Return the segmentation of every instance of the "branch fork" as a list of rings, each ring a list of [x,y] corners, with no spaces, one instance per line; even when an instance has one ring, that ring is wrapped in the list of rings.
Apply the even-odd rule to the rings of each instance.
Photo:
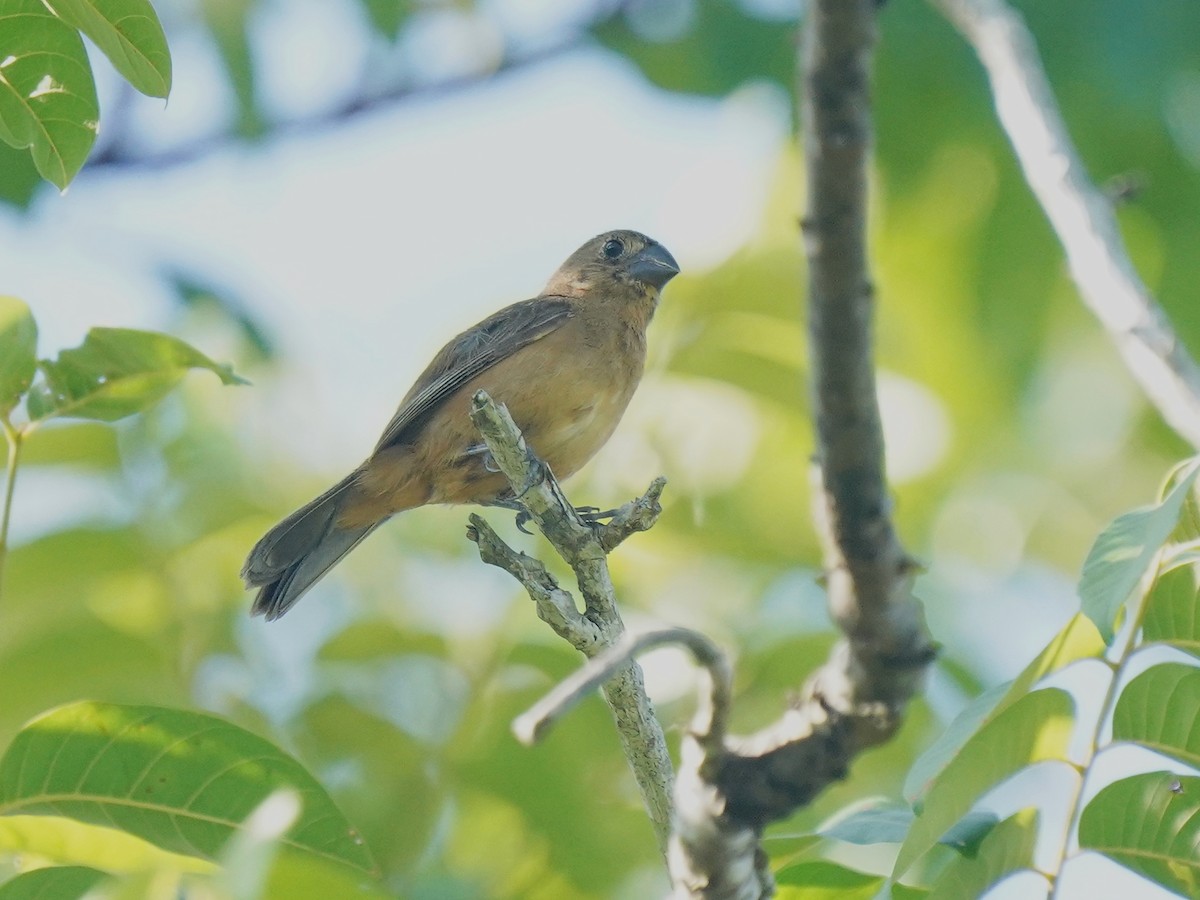
[[[532,453],[507,409],[479,390],[472,400],[470,414],[497,466],[512,486],[518,502],[574,573],[585,605],[581,612],[570,592],[561,587],[541,562],[507,545],[479,514],[471,514],[468,537],[477,543],[482,561],[505,570],[523,585],[544,622],[586,656],[595,657],[619,642],[625,632],[607,565],[607,554],[634,533],[651,528],[661,512],[660,497],[667,481],[657,477],[644,495],[618,508],[607,525],[584,522],[546,466]],[[671,788],[673,772],[663,733],[645,689],[641,668],[629,658],[598,682],[615,719],[619,736],[660,845],[664,851],[671,826]]]

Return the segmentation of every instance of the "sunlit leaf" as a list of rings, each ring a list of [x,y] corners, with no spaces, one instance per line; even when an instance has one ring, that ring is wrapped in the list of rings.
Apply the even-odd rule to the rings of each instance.
[[[1026,694],[1044,677],[1078,660],[1098,657],[1103,653],[1105,645],[1096,628],[1088,618],[1081,613],[1075,615],[1013,682],[995,687],[978,696],[952,721],[950,725],[916,761],[906,777],[903,793],[908,801],[919,808],[919,801],[937,776],[958,753],[965,742],[982,727]]]
[[[89,590],[109,576],[150,566],[152,557],[136,529],[129,527],[116,529],[81,528],[58,531],[18,547],[12,552],[6,574],[9,614],[28,612],[33,618],[54,624],[83,606]],[[55,572],[55,579],[46,577],[47,572]]]
[[[1014,682],[1008,682],[989,689],[975,698],[953,719],[949,725],[921,755],[914,763],[907,775],[903,791],[906,799],[919,811],[921,807],[921,799],[937,777],[955,757],[963,745],[986,723],[992,720],[1004,708],[1024,694],[1013,694]]]
[[[377,854],[378,861],[385,870],[412,867],[436,837],[445,801],[442,775],[428,766],[428,755],[423,746],[390,724],[356,706],[336,692],[329,694],[305,708],[299,732],[307,737],[302,747],[306,760],[311,759],[313,767],[320,771],[345,766],[347,760],[353,760],[353,776],[340,779],[331,789],[341,808],[354,810],[354,823]],[[396,797],[404,797],[404,803],[396,803]]]
[[[807,396],[802,389],[805,348],[802,321],[796,316],[793,299],[803,291],[799,250],[793,247],[785,251],[760,248],[743,251],[701,278],[684,278],[672,287],[671,302],[664,312],[662,328],[668,332],[670,367],[673,372],[715,379],[777,403],[791,415],[804,415]],[[730,295],[740,298],[736,306],[727,302]]]
[[[4,702],[0,704],[0,752],[31,718],[52,707],[91,694],[108,697],[121,702],[186,703],[187,692],[174,668],[179,664],[152,639],[140,639],[98,621],[72,599],[57,604],[52,592],[46,591],[31,635],[24,627],[16,633],[18,639],[0,644],[0,669],[5,683]]]
[[[149,872],[141,872],[112,877],[101,883],[87,895],[86,900],[178,900],[185,895],[184,886],[185,876],[176,871],[164,868]]]
[[[320,649],[317,658],[323,661],[360,663],[368,660],[392,658],[413,653],[445,656],[447,651],[445,638],[439,635],[400,629],[385,621],[371,620],[353,622],[329,639]]]
[[[92,73],[84,45],[77,31],[52,13],[40,0],[0,0],[0,140],[16,148],[29,148],[38,173],[59,187],[64,189],[83,165],[96,137],[99,112]]]
[[[62,416],[113,421],[146,409],[170,392],[190,369],[206,369],[213,372],[226,384],[246,383],[227,365],[218,364],[184,342],[169,335],[131,329],[93,328],[79,347],[62,351],[56,360],[40,362],[45,382],[37,382],[28,397],[29,417],[34,420],[55,416]]]
[[[94,470],[108,470],[116,468],[120,463],[117,432],[109,426],[94,422],[63,422],[34,429],[25,440],[22,461],[22,465],[64,465],[84,467]]]
[[[1074,705],[1070,695],[1060,689],[1044,689],[1022,697],[985,725],[966,742],[929,788],[923,807],[899,852],[894,871],[898,877],[937,843],[938,839],[969,811],[977,799],[992,787],[1029,765],[1044,760],[1065,759],[1073,722]]]
[[[22,874],[0,886],[0,900],[74,900],[85,897],[94,887],[110,876],[105,871],[79,866],[65,866],[39,869]]]
[[[300,810],[299,797],[292,791],[278,791],[266,799],[251,815],[222,851],[220,869],[215,879],[229,896],[237,898],[262,898],[285,897],[291,900],[322,900],[326,898],[362,898],[366,900],[381,900],[389,896],[365,883],[358,874],[321,858],[294,852],[282,842]]]
[[[854,870],[831,861],[821,860],[812,860],[786,866],[774,875],[779,889],[776,896],[782,900],[872,900],[885,881],[883,877]]]
[[[1200,668],[1180,663],[1166,663],[1152,667],[1135,678],[1121,692],[1113,716],[1113,740],[1133,741],[1193,767],[1200,767]]]
[[[610,862],[614,859],[652,863],[655,842],[647,818],[637,802],[617,803],[597,792],[596,786],[610,777],[624,778],[625,763],[619,757],[607,756],[606,776],[601,776],[596,759],[588,777],[580,779],[579,747],[595,746],[612,737],[612,717],[599,698],[578,705],[568,726],[531,749],[523,747],[511,738],[510,722],[554,683],[528,666],[536,651],[532,645],[516,649],[488,690],[474,693],[463,719],[462,734],[471,736],[470,740],[451,741],[447,746],[454,759],[454,768],[462,788],[478,798],[476,813],[461,815],[457,853],[471,858],[471,866],[490,873],[504,865],[498,860],[480,858],[491,854],[475,845],[512,833],[510,850],[520,847],[524,853],[552,854],[553,868],[568,874],[583,892],[612,894],[621,875]],[[542,641],[540,655],[552,677],[578,668],[572,649],[563,642]],[[561,669],[545,664],[558,659]]]
[[[0,762],[0,814],[62,814],[89,823],[112,825],[169,850],[212,860],[258,804],[279,788],[293,788],[303,799],[304,811],[281,843],[350,866],[366,874],[374,870],[370,854],[320,785],[298,763],[261,738],[214,717],[181,710],[84,702],[62,707],[35,719],[19,733]]]
[[[164,867],[185,871],[205,872],[214,869],[211,863],[191,857],[166,851],[126,832],[56,816],[10,815],[0,817],[0,853],[20,854],[61,865],[101,868],[109,872],[132,872]]]
[[[36,370],[37,327],[28,306],[16,298],[0,295],[0,415],[7,415],[17,404],[21,396],[28,388]]]
[[[164,98],[169,94],[171,83],[171,59],[166,39],[156,13],[148,0],[47,0],[61,18],[87,35],[108,58],[115,68],[138,90],[150,96]]]
[[[1200,658],[1200,605],[1195,572],[1191,566],[1182,566],[1159,574],[1146,600],[1147,607],[1143,625],[1143,642],[1162,642]]]
[[[262,898],[287,898],[291,900],[327,900],[331,898],[347,898],[351,900],[388,900],[395,896],[362,881],[351,872],[318,858],[285,850],[278,857],[268,873]]]
[[[1155,555],[1176,527],[1185,498],[1191,490],[1200,469],[1200,460],[1193,459],[1179,469],[1175,483],[1159,504],[1136,509],[1119,516],[1097,538],[1085,560],[1079,586],[1083,610],[1099,629],[1106,642],[1112,639],[1120,610],[1142,578]]]
[[[856,844],[903,843],[916,817],[907,805],[885,800],[853,810],[820,827],[819,831],[824,837]],[[998,820],[994,814],[980,811],[971,811],[957,822],[939,839],[939,843],[970,852],[988,833]]]
[[[963,898],[984,896],[988,888],[1014,872],[1032,867],[1038,832],[1038,812],[1028,808],[997,824],[983,839],[974,856],[957,858],[937,876],[929,900],[959,900]]]
[[[1187,897],[1200,896],[1200,856],[1196,850],[1200,843],[1200,778],[1164,772],[1154,772],[1122,779],[1102,789],[1084,809],[1079,826],[1079,847],[1096,851],[1172,891]]]

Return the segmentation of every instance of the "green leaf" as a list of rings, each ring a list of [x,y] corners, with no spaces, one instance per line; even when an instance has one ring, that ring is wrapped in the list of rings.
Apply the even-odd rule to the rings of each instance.
[[[776,895],[779,900],[872,900],[885,881],[883,877],[853,870],[831,861],[821,860],[812,860],[786,866],[774,875],[779,890]]]
[[[213,870],[212,863],[165,851],[130,834],[107,827],[102,827],[55,816],[15,816],[0,816],[0,853],[30,855],[61,865],[101,868],[108,872],[129,872],[168,868],[184,871],[205,872]]]
[[[29,153],[11,146],[0,137],[0,201],[21,210],[28,208],[39,186],[44,183],[37,170]]]
[[[1193,767],[1200,767],[1200,718],[1196,715],[1200,708],[1200,669],[1182,663],[1166,663],[1154,666],[1138,676],[1122,690],[1113,715],[1113,740],[1133,741]]]
[[[221,853],[221,876],[233,897],[262,897],[267,877],[278,855],[283,837],[294,824],[301,809],[301,801],[295,791],[279,790],[267,797],[250,815],[243,824],[243,828],[236,832],[226,844]]]
[[[1143,641],[1166,643],[1200,659],[1200,608],[1195,571],[1191,566],[1181,566],[1160,573],[1147,598],[1147,608],[1143,624]]]
[[[0,295],[0,415],[6,416],[17,404],[21,395],[29,388],[36,370],[37,327],[28,306],[16,298]]]
[[[724,96],[747,81],[769,79],[790,89],[795,67],[794,22],[770,22],[754,17],[737,3],[689,3],[690,18],[679,22],[678,5],[646,3],[629,6],[629,15],[604,21],[593,29],[598,41],[633,61],[651,81],[666,90]]]
[[[166,98],[171,88],[171,60],[165,35],[156,13],[148,0],[47,0],[55,12],[64,20],[91,38],[119,72],[139,91],[150,96]]]
[[[182,306],[188,309],[212,310],[234,325],[243,338],[259,359],[270,360],[276,352],[274,338],[249,310],[246,304],[229,288],[219,286],[205,279],[174,269],[164,269],[160,276],[169,284]]]
[[[84,45],[77,31],[52,13],[40,0],[0,0],[0,139],[18,149],[29,147],[39,174],[64,190],[83,164],[96,138],[99,112],[92,73]]]
[[[389,40],[395,41],[398,36],[403,25],[412,11],[412,0],[360,0],[375,31]]]
[[[21,730],[0,762],[0,814],[60,814],[85,822],[115,826],[168,850],[212,860],[257,806],[277,789],[292,788],[303,798],[304,810],[281,844],[350,866],[362,873],[374,873],[372,857],[321,786],[301,765],[261,738],[214,717],[182,710],[81,702],[46,713]]]
[[[929,896],[930,900],[957,900],[970,897],[983,897],[989,888],[1010,874],[1033,867],[1033,856],[1038,834],[1038,812],[1028,808],[1012,816],[995,826],[983,840],[974,856],[958,858],[939,874]]]
[[[31,420],[62,416],[112,421],[145,410],[170,392],[190,368],[206,369],[218,375],[224,384],[245,384],[228,365],[220,365],[179,339],[161,333],[115,328],[93,328],[79,347],[62,351],[56,360],[40,362],[44,383],[35,384],[27,403]]]
[[[49,424],[30,431],[25,439],[22,460],[22,466],[41,465],[61,465],[81,467],[99,471],[115,469],[120,465],[121,458],[118,443],[117,432],[109,426],[95,422],[61,423]]]
[[[1111,642],[1114,635],[1118,614],[1144,575],[1148,567],[1178,523],[1183,505],[1200,470],[1200,458],[1194,458],[1176,469],[1174,485],[1159,504],[1136,509],[1119,516],[1098,536],[1085,561],[1079,587],[1083,610],[1099,629],[1106,642]]]
[[[822,825],[817,831],[824,837],[860,845],[880,843],[903,843],[916,817],[907,805],[885,800],[877,801],[846,811],[830,822]],[[967,814],[942,836],[938,842],[957,849],[971,852],[996,823],[997,817],[990,812],[974,811]]]
[[[1195,850],[1200,844],[1200,778],[1177,776],[1169,772],[1154,772],[1123,779],[1102,789],[1084,809],[1079,828],[1079,847],[1096,851],[1168,889],[1187,897],[1200,896],[1200,857]]]
[[[950,724],[914,762],[907,775],[903,789],[904,798],[920,813],[922,805],[922,799],[937,778],[957,755],[964,744],[984,726],[1026,692],[1016,693],[1017,682],[1013,681],[992,687],[974,699],[954,718]]]
[[[167,869],[154,872],[134,873],[109,879],[98,886],[88,894],[86,900],[178,900],[185,896],[191,896],[190,892],[185,894],[183,878],[179,873]]]
[[[102,881],[109,877],[105,871],[79,866],[67,866],[38,869],[18,876],[0,886],[0,900],[74,900],[85,896]]]
[[[1074,706],[1070,695],[1060,689],[1044,689],[1022,697],[985,725],[968,740],[937,777],[926,794],[924,806],[900,849],[893,874],[898,877],[938,842],[939,838],[966,814],[983,793],[1020,770],[1038,761],[1066,759],[1073,724]]]
[[[267,898],[288,898],[292,900],[325,900],[329,898],[354,898],[358,900],[387,900],[396,897],[372,886],[364,886],[361,879],[353,877],[347,870],[311,856],[285,851],[278,858],[268,874],[265,889],[260,896]]]
[[[200,0],[200,11],[211,34],[224,64],[226,75],[237,102],[238,114],[237,133],[244,137],[254,138],[263,134],[267,127],[258,103],[257,81],[250,37],[249,17],[258,0]]]
[[[1094,625],[1080,612],[1074,616],[1035,659],[1012,682],[992,688],[972,701],[953,721],[950,725],[914,763],[906,778],[903,790],[904,797],[916,807],[933,782],[973,734],[1030,691],[1043,677],[1079,660],[1099,657],[1106,647]]]

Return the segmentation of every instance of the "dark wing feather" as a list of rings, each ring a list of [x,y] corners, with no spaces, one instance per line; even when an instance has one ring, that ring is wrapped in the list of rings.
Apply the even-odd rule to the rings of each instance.
[[[418,427],[441,403],[477,375],[526,346],[557,330],[573,314],[569,302],[559,297],[541,297],[514,304],[499,311],[455,338],[440,351],[406,396],[376,446],[375,452],[406,440],[414,427]]]

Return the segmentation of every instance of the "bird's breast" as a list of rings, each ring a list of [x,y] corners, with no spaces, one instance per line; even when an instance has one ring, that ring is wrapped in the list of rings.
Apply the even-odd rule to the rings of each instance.
[[[602,323],[605,327],[589,329],[586,319],[578,324],[590,333],[563,342],[570,348],[567,352],[553,354],[554,363],[546,368],[536,387],[510,407],[516,421],[521,424],[534,451],[546,461],[558,476],[564,478],[579,470],[606,442],[617,426],[641,377],[644,363],[644,339],[637,335],[628,337],[610,323]]]

